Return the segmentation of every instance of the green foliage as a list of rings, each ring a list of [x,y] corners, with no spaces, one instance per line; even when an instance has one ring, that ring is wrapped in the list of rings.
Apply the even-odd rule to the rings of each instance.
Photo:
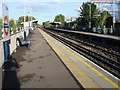
[[[15,32],[17,31],[15,27],[13,30],[13,33],[17,33]]]
[[[12,27],[16,27],[15,22],[12,18],[9,22],[9,26]]]
[[[2,22],[2,18],[0,18],[0,37],[2,37],[2,29],[3,23]]]
[[[0,28],[2,28],[3,24],[2,22],[2,18],[0,18]]]
[[[23,16],[19,17],[19,18],[17,22],[17,26],[21,27],[24,26],[20,23],[24,22],[24,16]],[[33,17],[29,16],[25,16],[25,20],[26,22],[31,20],[32,17],[32,20],[37,20]]]
[[[17,26],[14,19],[11,19],[9,22],[9,24],[10,28],[14,28],[12,29],[14,30],[10,31],[11,33],[13,31],[13,33],[16,33],[16,28]],[[17,21],[16,20],[16,22],[17,22]]]
[[[65,16],[61,14],[60,14],[56,16],[55,17],[54,22],[61,22],[61,26],[64,26],[65,22]]]
[[[111,16],[107,11],[103,11],[101,12],[102,24],[101,22],[102,26],[105,25],[106,19],[110,16]]]
[[[120,23],[119,19],[118,21],[117,19],[115,23]]]
[[[88,2],[84,3],[83,3],[82,7],[80,7],[81,11],[81,13],[80,13],[82,17],[82,25],[84,26],[88,26],[90,21],[91,23],[92,21],[92,26],[93,26],[97,25],[95,26],[99,25],[97,23],[99,20],[99,18],[95,18],[95,14],[96,15],[100,14],[100,12],[97,8],[97,7],[94,3]]]
[[[94,3],[88,2],[85,3],[84,2],[81,8],[80,6],[81,11],[80,15],[82,16],[82,21],[81,19],[82,26],[88,26],[90,21],[92,26],[92,27],[96,27],[100,26],[100,23],[102,27],[105,23],[106,17],[107,19],[110,15],[111,17],[110,13],[109,13],[106,11],[101,11],[98,9],[97,8],[97,7]],[[98,15],[100,16],[97,16]]]
[[[24,22],[24,16],[23,16],[19,17],[19,18],[17,22],[17,26],[19,27],[24,26],[20,23]]]
[[[16,33],[17,29],[16,31],[16,28],[14,28],[9,32],[12,33],[13,31],[13,34]]]
[[[2,28],[0,28],[0,37],[2,37]]]
[[[47,27],[51,27],[52,25],[48,23],[43,23],[43,26],[47,28]]]

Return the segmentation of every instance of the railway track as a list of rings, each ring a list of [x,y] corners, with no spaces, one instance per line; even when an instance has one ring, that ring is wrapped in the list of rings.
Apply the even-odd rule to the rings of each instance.
[[[64,36],[58,35],[59,34],[48,30],[45,30],[44,28],[45,33],[46,32],[53,37],[69,47],[79,53],[91,60],[91,61],[95,63],[109,72],[115,76],[119,78],[120,78],[120,62],[118,60],[114,60],[110,58],[109,58],[106,56],[102,55],[99,53],[89,49],[88,47],[91,47],[97,49],[95,50],[100,50],[102,53],[103,51],[109,55],[113,55],[113,53],[111,53],[100,48],[96,47],[95,47],[92,45],[90,45],[86,43],[79,41],[81,40],[76,40],[73,38],[69,37],[69,38]],[[114,57],[120,57],[118,54],[114,54]],[[84,44],[86,46],[83,46]],[[81,45],[82,43],[83,45]]]
[[[79,38],[80,37],[75,37],[71,35],[67,34],[62,34],[57,32],[58,33],[56,34],[61,34],[62,36],[68,38],[77,42],[82,46],[89,49],[90,50],[91,50],[98,53],[99,54],[100,54],[105,57],[108,58],[112,59],[113,60],[118,63],[120,63],[120,53],[118,49],[117,51],[113,49],[108,47],[109,46],[105,47],[101,45],[98,45],[98,43],[96,44],[93,42],[94,43],[90,42],[89,42]],[[51,31],[54,32],[56,33],[55,31]]]
[[[115,62],[120,63],[120,53],[113,50],[109,50],[108,48],[104,48],[93,44],[91,44],[82,40],[83,39],[73,38],[69,36],[66,37],[65,35],[61,35],[63,36],[70,39],[75,41],[78,42],[78,43],[91,48],[97,51],[97,53],[99,49],[99,52],[103,52],[105,57],[106,57],[110,56],[109,57],[114,59],[114,61],[117,61]],[[112,58],[111,56],[112,54]],[[106,55],[107,55],[108,56],[106,56]]]

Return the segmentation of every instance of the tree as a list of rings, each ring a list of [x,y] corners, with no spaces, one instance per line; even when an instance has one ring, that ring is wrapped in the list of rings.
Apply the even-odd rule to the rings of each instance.
[[[65,22],[65,16],[61,14],[60,14],[56,16],[55,17],[54,22],[61,22],[61,26],[64,26]]]
[[[0,18],[0,28],[2,28],[3,24],[2,22],[2,18]]]
[[[9,30],[12,30],[10,32],[14,31],[12,32],[15,33],[16,31],[16,27],[15,29],[16,25],[15,20],[14,19],[10,19],[9,24],[10,28],[14,28]]]
[[[20,23],[24,22],[24,16],[23,16],[19,17],[19,18],[17,22],[17,26],[22,27],[20,26],[24,26]],[[27,22],[31,20],[32,17],[32,20],[37,20],[33,17],[29,16],[25,16],[25,21]]]
[[[82,25],[84,26],[88,26],[90,21],[92,25],[93,28],[93,26],[97,26],[98,24],[99,18],[95,18],[95,14],[96,15],[100,14],[99,8],[98,10],[97,7],[94,3],[88,2],[85,3],[84,2],[81,8],[80,6],[81,13],[80,11],[80,16],[82,16],[81,21]]]
[[[0,37],[2,37],[2,29],[1,29],[3,25],[2,20],[2,18],[0,18]]]
[[[12,27],[16,27],[15,22],[12,18],[9,22],[9,26]]]
[[[24,22],[24,16],[23,16],[19,17],[19,18],[17,22],[17,26],[19,27],[24,26],[20,23]]]
[[[80,13],[81,17],[82,16],[81,20],[82,26],[88,26],[89,24],[90,21],[93,28],[94,27],[102,26],[102,28],[105,23],[106,19],[110,16],[111,16],[109,12],[105,11],[100,11],[95,4],[90,2],[85,2],[87,3],[83,3],[82,7],[80,7],[81,12]],[[98,15],[100,16],[97,16]]]
[[[102,23],[101,21],[102,27],[105,25],[106,21],[107,18],[111,16],[109,12],[107,11],[102,11],[101,13]]]

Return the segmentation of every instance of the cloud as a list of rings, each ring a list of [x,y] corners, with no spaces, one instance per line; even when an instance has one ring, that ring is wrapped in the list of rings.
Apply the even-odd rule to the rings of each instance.
[[[97,4],[97,7],[100,8],[105,7],[109,7],[113,5],[111,4]]]
[[[34,2],[80,2],[80,0],[7,0],[7,2],[29,2],[27,1]],[[91,1],[89,0],[83,0],[83,1],[87,2],[85,1]]]
[[[103,11],[111,11],[107,8],[102,8]]]
[[[29,2],[27,1],[34,2],[60,2],[62,0],[5,0],[3,1],[10,2]]]
[[[98,4],[97,6],[100,10],[113,11],[115,9],[113,8],[117,8],[112,5],[113,4]]]
[[[51,10],[58,9],[60,7],[52,4],[40,3],[34,3],[36,2],[30,4],[30,5],[32,12],[41,12],[42,10],[42,13],[49,12]],[[22,3],[18,5],[15,7],[19,9],[24,9],[24,3]],[[25,5],[27,10],[29,10],[29,7],[28,9],[29,5],[29,4],[26,3]]]

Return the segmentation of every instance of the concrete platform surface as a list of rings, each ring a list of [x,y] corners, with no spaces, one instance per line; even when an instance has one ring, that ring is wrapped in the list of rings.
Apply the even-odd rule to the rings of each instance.
[[[28,48],[24,47],[20,47],[16,52],[12,54],[12,62],[16,69],[15,71],[3,72],[3,88],[19,88],[17,89],[24,88],[81,88],[82,90],[82,86],[79,84],[77,82],[70,72],[69,71],[61,61],[59,58],[52,49],[47,43],[43,37],[38,30],[35,30],[33,35],[32,33],[31,35],[26,39],[31,40],[32,44],[30,48],[30,51]]]

